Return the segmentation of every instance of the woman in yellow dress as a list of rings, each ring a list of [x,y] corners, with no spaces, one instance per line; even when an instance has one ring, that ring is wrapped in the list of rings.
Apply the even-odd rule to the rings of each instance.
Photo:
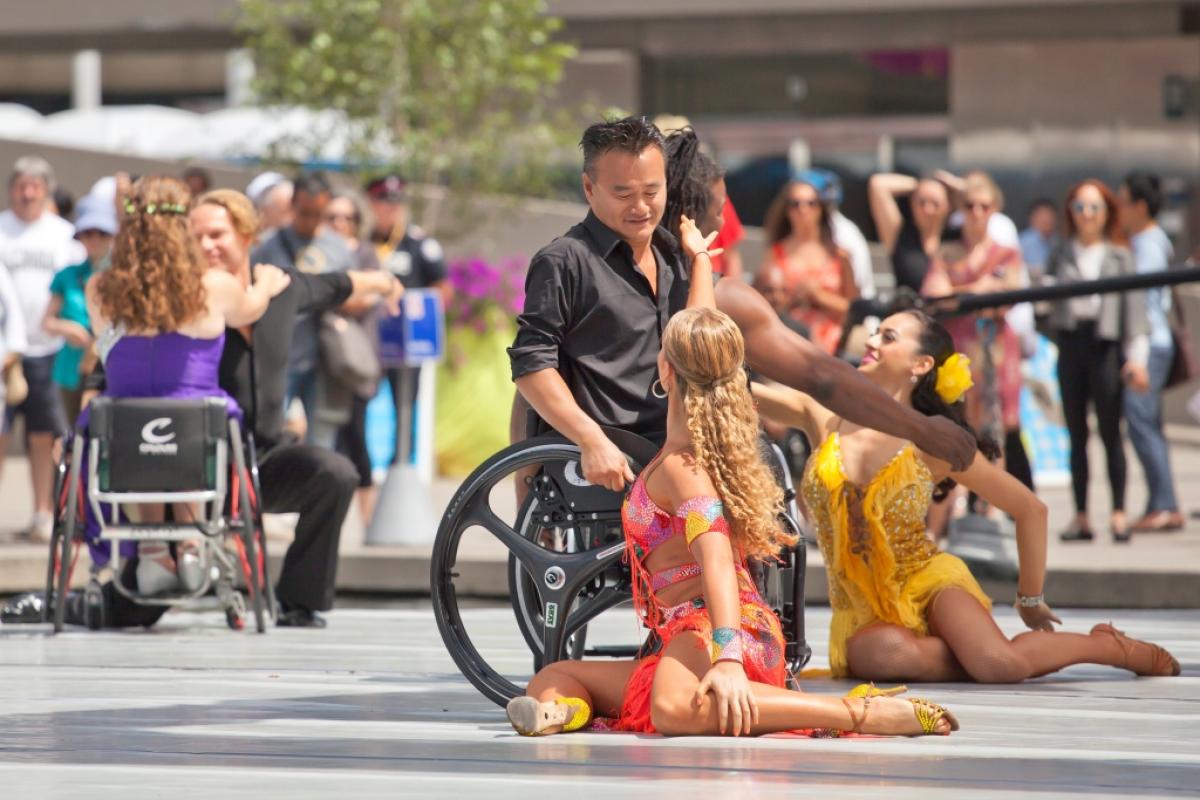
[[[1128,637],[1108,624],[1096,625],[1088,635],[1054,631],[1054,623],[1062,623],[1042,598],[1046,561],[1047,508],[1034,493],[988,460],[997,452],[996,444],[982,440],[975,460],[964,472],[951,472],[949,466],[902,440],[838,419],[808,396],[790,389],[754,384],[753,392],[763,416],[801,429],[817,446],[805,470],[801,490],[827,566],[832,609],[829,656],[833,676],[883,681],[942,681],[1015,682],[1081,663],[1111,665],[1143,675],[1179,675],[1180,664],[1162,647]],[[904,311],[888,317],[869,340],[860,370],[898,399],[929,415],[945,415],[966,427],[962,397],[971,384],[969,360],[954,351],[953,340],[940,324],[920,311]],[[1009,640],[992,619],[990,601],[961,560],[939,550],[926,535],[925,518],[930,501],[947,493],[957,481],[1015,518],[1020,570],[1016,607],[1030,630]]]

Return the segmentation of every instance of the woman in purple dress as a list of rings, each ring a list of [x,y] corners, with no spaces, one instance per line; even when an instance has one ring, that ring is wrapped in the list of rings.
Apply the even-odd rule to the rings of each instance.
[[[86,290],[91,328],[97,332],[97,349],[107,375],[107,397],[226,397],[230,414],[241,416],[236,404],[218,385],[218,369],[227,327],[249,326],[263,315],[270,299],[286,288],[291,278],[275,266],[259,265],[254,272],[256,282],[247,288],[222,270],[209,270],[187,226],[189,193],[184,183],[168,177],[148,176],[136,182],[122,202],[124,212],[114,246],[110,268],[90,278]],[[137,585],[143,594],[159,594],[181,588],[193,592],[203,580],[197,542],[191,541],[178,545],[179,569],[164,543],[148,542],[138,545]],[[99,527],[90,519],[86,531],[94,564],[108,562],[108,548],[96,539]],[[143,505],[135,511],[141,521],[162,520],[163,508]],[[176,519],[187,519],[195,510],[185,504],[175,509]],[[87,413],[80,416],[80,429],[87,426]]]

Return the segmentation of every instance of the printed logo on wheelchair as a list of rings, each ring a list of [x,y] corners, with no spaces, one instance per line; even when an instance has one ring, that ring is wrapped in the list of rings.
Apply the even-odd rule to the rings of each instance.
[[[172,442],[175,438],[175,432],[159,432],[171,425],[173,421],[170,417],[161,417],[152,420],[144,425],[141,432],[142,442],[139,446],[139,453],[146,455],[178,455],[178,444]]]

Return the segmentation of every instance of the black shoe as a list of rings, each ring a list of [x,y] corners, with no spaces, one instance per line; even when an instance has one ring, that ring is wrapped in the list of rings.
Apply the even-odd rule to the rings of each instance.
[[[1114,543],[1119,544],[1127,544],[1131,542],[1132,534],[1131,530],[1129,528],[1121,529],[1114,528],[1112,530],[1112,538]]]
[[[1065,543],[1078,542],[1089,542],[1093,541],[1095,537],[1093,532],[1089,529],[1073,527],[1063,531],[1059,535],[1060,541]]]
[[[19,624],[42,623],[45,605],[45,598],[43,592],[28,592],[14,597],[0,610],[0,622],[7,624]]]
[[[301,607],[287,608],[280,606],[276,624],[280,627],[319,628],[325,628],[327,624],[326,619],[316,612]]]

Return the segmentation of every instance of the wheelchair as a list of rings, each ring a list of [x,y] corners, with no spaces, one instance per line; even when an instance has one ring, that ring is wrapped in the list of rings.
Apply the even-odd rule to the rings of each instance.
[[[243,629],[249,612],[253,613],[256,631],[265,633],[268,618],[276,615],[259,504],[260,490],[252,435],[244,438],[239,421],[229,415],[225,398],[175,399],[96,397],[90,404],[87,430],[70,436],[57,467],[54,492],[55,518],[48,561],[43,622],[53,621],[53,632],[61,632],[76,559],[84,543],[88,507],[100,527],[99,540],[110,545],[110,565],[92,568],[84,595],[83,617],[92,630],[105,626],[101,574],[109,568],[114,589],[136,605],[185,606],[213,592],[230,628]],[[195,591],[149,596],[126,584],[121,549],[122,542],[179,542],[199,539],[203,582]],[[120,504],[198,504],[197,519],[185,522],[127,522],[121,515]]]
[[[482,463],[460,486],[443,515],[433,547],[431,563],[431,594],[437,626],[449,653],[465,677],[487,698],[502,706],[525,691],[481,655],[477,634],[468,629],[462,612],[468,605],[454,583],[470,565],[458,563],[465,530],[482,527],[508,551],[506,583],[517,625],[533,658],[534,671],[551,662],[585,657],[635,658],[653,643],[630,646],[587,646],[587,626],[600,614],[632,598],[630,569],[623,559],[625,543],[621,520],[622,494],[587,482],[581,475],[579,446],[553,433],[514,444]],[[805,540],[800,531],[791,475],[777,446],[763,444],[771,449],[768,462],[785,491],[787,506],[779,522],[797,536],[797,544],[780,553],[777,560],[750,563],[750,571],[766,604],[780,617],[785,637],[785,659],[793,677],[811,657],[804,626]],[[636,474],[655,457],[659,447],[629,432],[605,428],[606,435],[623,451]],[[492,506],[493,491],[512,477],[528,490],[517,507],[514,525],[505,521]]]

